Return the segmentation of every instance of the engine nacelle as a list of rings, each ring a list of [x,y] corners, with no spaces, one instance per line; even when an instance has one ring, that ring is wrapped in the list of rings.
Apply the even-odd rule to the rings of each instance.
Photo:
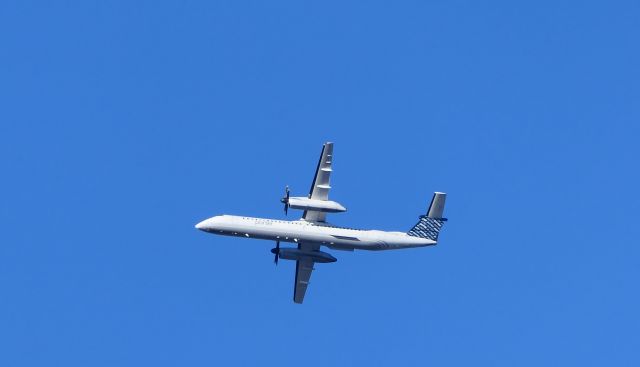
[[[291,248],[281,248],[279,251],[279,258],[289,260],[298,260],[309,259],[315,262],[320,263],[326,263],[335,262],[338,260],[331,255],[325,252],[319,251],[304,251],[299,249]]]
[[[343,206],[337,202],[333,201],[312,199],[305,197],[289,197],[289,207],[294,209],[315,211],[335,213],[340,212],[345,212],[347,209]]]

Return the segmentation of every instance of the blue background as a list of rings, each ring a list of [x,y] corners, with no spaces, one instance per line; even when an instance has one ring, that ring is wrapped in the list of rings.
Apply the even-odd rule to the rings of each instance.
[[[540,366],[545,365],[640,366],[640,296],[638,137],[640,133],[640,6],[637,1],[343,2],[174,1],[77,1],[37,2],[4,0],[0,5],[0,294],[0,366],[13,366],[434,365]],[[337,225],[407,231],[425,211],[433,191],[448,191],[447,224],[436,247],[393,252],[333,252],[339,262],[318,265],[303,306],[292,303],[294,263],[285,261],[273,267],[270,242],[207,235],[192,228],[197,221],[220,213],[284,218],[279,200],[286,183],[299,195],[307,194],[323,141],[336,142],[332,197],[349,207],[348,213],[329,217]]]

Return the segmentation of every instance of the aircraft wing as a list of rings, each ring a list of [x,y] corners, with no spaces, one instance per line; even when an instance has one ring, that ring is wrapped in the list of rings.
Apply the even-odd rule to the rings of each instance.
[[[328,196],[330,188],[330,177],[332,170],[333,148],[333,143],[329,142],[324,144],[317,167],[313,182],[312,183],[309,195],[309,199],[324,200],[328,200]],[[324,222],[326,219],[326,213],[324,212],[307,210],[304,213],[302,218],[309,221],[313,221]]]
[[[304,259],[296,261],[296,271],[294,287],[294,302],[300,304],[302,303],[308,286],[312,271],[313,271],[314,262],[310,259]],[[314,245],[310,244],[300,243],[297,248],[306,251],[316,251],[319,249],[319,245]]]

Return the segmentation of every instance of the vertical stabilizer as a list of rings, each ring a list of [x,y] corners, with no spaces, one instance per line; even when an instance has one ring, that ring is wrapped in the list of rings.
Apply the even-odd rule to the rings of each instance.
[[[437,241],[439,233],[444,223],[447,219],[443,218],[444,208],[446,197],[446,193],[439,192],[435,192],[432,199],[426,215],[420,216],[419,222],[407,233],[408,235],[423,238],[425,238]]]
[[[443,216],[444,208],[446,197],[446,193],[439,192],[435,192],[427,212],[427,217],[441,219]]]

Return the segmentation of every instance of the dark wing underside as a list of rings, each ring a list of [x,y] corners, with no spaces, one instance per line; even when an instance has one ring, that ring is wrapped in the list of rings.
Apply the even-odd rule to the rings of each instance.
[[[308,286],[312,271],[314,270],[314,262],[309,259],[304,259],[296,261],[296,271],[294,287],[294,302],[300,304],[302,303]],[[316,251],[320,248],[318,245],[314,245],[301,243],[298,245],[298,249],[305,251]]]

